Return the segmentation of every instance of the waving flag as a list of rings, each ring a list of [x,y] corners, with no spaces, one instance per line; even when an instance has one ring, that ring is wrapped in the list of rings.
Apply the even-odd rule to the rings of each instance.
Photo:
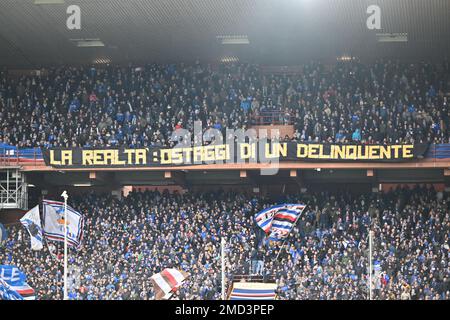
[[[11,287],[7,282],[0,278],[0,300],[24,300],[22,296],[16,291],[11,288]]]
[[[7,265],[0,265],[0,299],[7,300],[35,300],[35,293],[34,289],[29,286],[26,282],[26,276],[20,269],[15,266]]]
[[[276,292],[277,285],[274,283],[264,283],[242,282],[234,282],[229,298],[229,300],[275,300],[276,296]]]
[[[20,269],[15,266],[11,265],[0,265],[0,279],[4,280],[5,281],[10,285],[19,286],[24,284],[26,280],[26,276]]]
[[[10,286],[10,288],[16,292],[21,296],[23,300],[35,300],[36,298],[35,294],[35,290],[26,283],[22,284],[24,285],[18,286]]]
[[[282,204],[263,210],[255,215],[255,220],[259,227],[261,227],[268,236],[269,240],[276,241],[283,241],[289,234],[295,224],[297,220],[305,209],[306,205],[302,204]]]
[[[64,203],[59,201],[43,200],[44,235],[49,239],[56,241],[64,241]],[[81,244],[83,228],[83,218],[81,214],[69,206],[67,206],[67,239],[69,245],[77,247]]]
[[[284,205],[277,205],[263,210],[256,214],[255,219],[255,220],[259,227],[263,229],[265,233],[268,233],[271,227],[272,221],[275,214],[277,212],[281,209],[284,208]]]
[[[188,276],[186,272],[171,268],[166,268],[161,272],[154,275],[150,278],[153,284],[155,291],[155,299],[158,300],[165,299],[169,299],[176,290],[181,286],[184,281]]]
[[[22,224],[27,230],[30,235],[31,239],[31,250],[43,250],[43,235],[40,216],[39,213],[39,206],[35,206],[23,216],[20,220]]]

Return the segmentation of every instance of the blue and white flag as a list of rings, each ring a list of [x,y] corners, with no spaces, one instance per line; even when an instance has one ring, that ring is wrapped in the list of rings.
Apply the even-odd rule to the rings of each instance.
[[[9,300],[35,300],[35,293],[34,289],[29,286],[26,282],[27,278],[25,274],[20,269],[15,266],[9,265],[0,265],[0,299]]]
[[[296,222],[306,207],[306,205],[302,204],[282,204],[280,205],[274,206],[267,209],[263,210],[255,215],[255,219],[257,224],[261,227],[268,236],[269,240],[274,241],[282,241],[286,239]]]
[[[35,291],[33,288],[28,285],[28,283],[24,283],[23,285],[19,286],[11,286],[9,287],[22,297],[21,301],[22,300],[36,300],[36,296]]]
[[[7,283],[7,282],[0,278],[0,300],[24,300],[22,296]]]
[[[31,239],[31,250],[43,250],[43,234],[40,216],[39,213],[39,206],[37,205],[25,214],[20,220],[22,224],[27,230],[30,235]]]
[[[0,223],[0,247],[2,247],[4,243],[5,243],[8,236],[8,233],[5,227]]]
[[[268,208],[261,211],[255,215],[255,220],[259,227],[263,229],[265,233],[268,233],[270,230],[273,218],[276,212],[277,212],[281,209],[284,208],[284,205],[277,205]]]
[[[64,242],[64,203],[50,200],[43,200],[44,235],[51,240]],[[67,206],[67,236],[68,244],[75,247],[79,247],[81,243],[83,230],[83,218],[81,214],[69,206]]]
[[[276,294],[277,284],[273,283],[266,283],[244,282],[234,282],[229,296],[229,300],[275,300]]]
[[[4,280],[5,281],[10,285],[15,286],[19,286],[23,285],[26,281],[26,276],[18,267],[10,265],[0,265],[0,279]]]

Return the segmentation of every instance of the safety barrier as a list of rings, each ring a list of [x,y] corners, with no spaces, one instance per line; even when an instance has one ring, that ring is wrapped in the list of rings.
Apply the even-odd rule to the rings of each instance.
[[[280,111],[263,111],[258,115],[254,115],[251,119],[251,124],[254,125],[289,125],[293,124],[294,117],[291,114]]]

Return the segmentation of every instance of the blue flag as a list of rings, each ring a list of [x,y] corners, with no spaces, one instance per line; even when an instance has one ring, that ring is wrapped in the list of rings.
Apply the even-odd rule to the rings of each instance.
[[[5,281],[0,278],[0,300],[24,300],[22,296],[16,291],[12,289],[10,285]]]
[[[35,293],[34,289],[29,286],[26,282],[27,278],[25,274],[20,269],[15,266],[7,265],[0,265],[0,299],[9,300],[35,300]]]
[[[12,286],[19,286],[23,285],[26,281],[26,275],[20,269],[15,266],[7,265],[0,265],[0,278]]]

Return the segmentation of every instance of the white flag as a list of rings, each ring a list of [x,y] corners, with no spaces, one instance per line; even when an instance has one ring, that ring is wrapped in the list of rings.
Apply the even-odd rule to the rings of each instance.
[[[39,206],[37,205],[25,214],[20,220],[22,224],[27,230],[30,235],[31,239],[31,250],[43,250],[43,232],[41,224],[41,221],[39,213]]]
[[[155,292],[155,300],[169,299],[172,295],[183,282],[189,276],[186,272],[171,268],[167,268],[163,270],[163,271],[152,276],[150,279],[153,284]]]
[[[63,202],[48,200],[43,200],[44,233],[47,239],[64,242],[64,204]],[[80,245],[82,237],[83,225],[83,220],[82,215],[71,207],[67,205],[67,241],[69,245],[77,247]]]

